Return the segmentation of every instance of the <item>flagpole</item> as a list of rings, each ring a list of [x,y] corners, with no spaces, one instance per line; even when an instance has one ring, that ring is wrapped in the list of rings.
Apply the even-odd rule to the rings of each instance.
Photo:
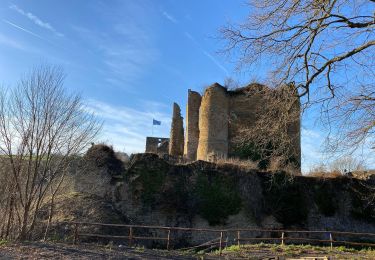
[[[154,135],[154,130],[153,132],[154,124],[152,124],[152,138]]]

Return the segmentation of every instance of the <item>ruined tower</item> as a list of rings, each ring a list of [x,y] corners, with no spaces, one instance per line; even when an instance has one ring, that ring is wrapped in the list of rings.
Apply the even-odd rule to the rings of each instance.
[[[199,110],[201,103],[201,96],[198,92],[192,91],[189,88],[188,93],[188,102],[186,108],[186,132],[184,150],[184,154],[185,158],[192,161],[196,160],[197,156],[197,152],[199,139]]]
[[[227,157],[228,151],[228,101],[226,88],[216,83],[207,88],[202,98],[199,114],[199,141],[197,153],[197,160],[209,160],[213,157]]]
[[[169,150],[169,154],[172,156],[183,156],[184,148],[184,136],[183,119],[180,108],[175,102],[173,105],[173,115],[172,119],[170,137]]]

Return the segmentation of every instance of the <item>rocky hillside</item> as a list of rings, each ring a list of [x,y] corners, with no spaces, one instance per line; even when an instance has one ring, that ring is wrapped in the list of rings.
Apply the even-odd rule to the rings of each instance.
[[[375,206],[369,196],[375,187],[373,181],[344,177],[325,179],[300,176],[291,176],[282,172],[278,173],[260,172],[256,170],[245,170],[233,165],[218,165],[206,162],[200,161],[185,165],[173,165],[153,154],[138,154],[132,157],[129,167],[119,174],[107,173],[102,169],[98,172],[93,171],[84,177],[76,176],[75,188],[76,192],[99,197],[111,207],[101,207],[101,211],[108,209],[117,214],[116,222],[122,220],[127,223],[168,226],[193,227],[220,227],[231,228],[240,227],[244,228],[249,227],[319,230],[335,230],[342,231],[375,232]],[[103,219],[106,214],[101,214],[100,222],[111,222],[113,217],[111,212],[111,218]],[[104,205],[89,200],[90,205]],[[100,175],[107,180],[102,182]],[[195,239],[193,233],[189,239]],[[76,202],[84,203],[82,199]]]

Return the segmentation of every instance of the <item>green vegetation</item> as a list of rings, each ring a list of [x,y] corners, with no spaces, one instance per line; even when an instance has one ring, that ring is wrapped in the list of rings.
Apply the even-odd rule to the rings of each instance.
[[[242,245],[241,247],[234,245],[223,249],[222,253],[223,257],[228,258],[241,258],[257,259],[270,258],[274,256],[294,257],[301,256],[334,256],[338,259],[374,259],[375,255],[375,251],[371,248],[365,249],[359,249],[359,250],[342,246],[336,247],[331,248],[327,246],[299,245],[289,245],[269,244],[262,243],[258,244]],[[207,255],[211,256],[219,256],[219,250],[217,250]]]
[[[320,213],[321,213],[326,216],[334,216],[338,207],[337,197],[337,193],[335,193],[334,186],[333,188],[332,182],[323,182],[323,183],[315,185],[314,188],[314,201],[318,207]]]
[[[371,222],[374,223],[375,221],[375,211],[374,202],[370,194],[372,194],[370,189],[366,187],[359,184],[355,185],[354,184],[353,190],[350,192],[351,196],[351,205],[352,203],[351,215],[355,218],[361,221]]]
[[[272,215],[281,223],[286,227],[298,224],[303,224],[307,218],[309,210],[304,187],[301,183],[298,183],[286,173],[278,173],[264,177],[268,179],[262,181],[264,201],[264,209],[266,213]]]
[[[136,176],[134,180],[130,183],[132,191],[136,196],[141,198],[142,202],[146,205],[153,205],[157,200],[157,196],[160,194],[165,181],[166,176],[166,172],[162,170],[154,169],[149,169],[145,168],[137,171],[138,176]]]
[[[235,148],[233,156],[240,158],[238,159],[246,160],[250,160],[256,162],[258,162],[258,168],[263,170],[267,168],[269,164],[269,160],[267,159],[262,159],[272,154],[269,152],[264,156],[262,156],[262,151],[254,144],[250,142],[242,145],[239,145]],[[271,152],[271,148],[271,147],[266,147],[270,149]]]
[[[240,196],[236,189],[233,177],[220,174],[199,174],[196,182],[195,193],[199,201],[198,204],[198,214],[200,215],[208,221],[210,225],[214,225],[225,224],[228,216],[236,214],[240,211],[242,204]]]
[[[0,239],[0,246],[6,245],[8,242],[9,241]]]

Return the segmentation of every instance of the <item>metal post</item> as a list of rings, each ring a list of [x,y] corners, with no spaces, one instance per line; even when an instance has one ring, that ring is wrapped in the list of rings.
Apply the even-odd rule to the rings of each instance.
[[[74,232],[73,244],[76,245],[78,242],[78,223],[75,223]]]
[[[282,232],[281,241],[281,245],[284,245],[284,232]]]
[[[168,230],[167,243],[167,250],[169,250],[170,244],[170,234],[171,230],[169,228]]]
[[[330,247],[332,251],[333,248],[333,240],[331,232],[329,235],[330,237]]]
[[[222,253],[222,245],[223,233],[221,230],[220,234],[220,238],[219,249],[219,254],[221,257]]]
[[[133,230],[131,226],[129,229],[129,247],[132,247],[133,234]]]
[[[237,234],[237,244],[240,249],[240,232],[238,229]]]

